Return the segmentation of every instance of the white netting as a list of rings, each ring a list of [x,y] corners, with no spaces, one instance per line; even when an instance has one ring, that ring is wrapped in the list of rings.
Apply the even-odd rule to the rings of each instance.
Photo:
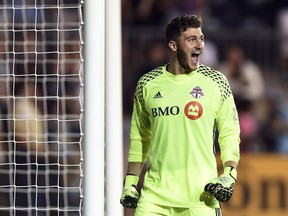
[[[82,107],[83,66],[82,55],[82,18],[83,2],[79,0],[1,0],[0,11],[0,216],[7,216],[77,216],[82,215]]]

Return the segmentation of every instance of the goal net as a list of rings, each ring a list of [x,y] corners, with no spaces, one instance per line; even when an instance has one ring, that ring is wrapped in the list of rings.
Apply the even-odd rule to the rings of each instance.
[[[83,98],[82,94],[83,82],[82,37],[82,18],[83,2],[79,0],[1,0],[0,11],[0,216],[77,216],[82,215],[82,156],[82,123]]]

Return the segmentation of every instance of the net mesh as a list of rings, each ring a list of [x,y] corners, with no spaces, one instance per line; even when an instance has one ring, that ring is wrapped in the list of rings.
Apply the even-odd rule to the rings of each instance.
[[[82,18],[83,2],[79,0],[3,0],[0,9],[0,216],[44,216],[65,215],[77,216],[82,214],[82,113],[83,102],[82,89],[83,85],[82,30]]]

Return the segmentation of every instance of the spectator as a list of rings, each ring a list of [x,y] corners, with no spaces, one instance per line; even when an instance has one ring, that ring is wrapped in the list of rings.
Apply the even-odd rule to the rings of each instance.
[[[241,130],[241,144],[242,151],[263,151],[257,134],[259,129],[258,118],[258,106],[263,99],[265,92],[265,86],[264,79],[261,72],[260,67],[250,59],[246,59],[244,51],[240,45],[235,44],[228,47],[226,55],[226,59],[219,65],[218,70],[225,74],[230,83],[232,91],[234,95],[237,107],[239,111],[239,119]]]
[[[263,98],[265,91],[265,85],[263,76],[260,67],[256,63],[249,59],[246,59],[244,51],[240,45],[233,45],[229,46],[226,52],[226,59],[220,64],[218,70],[225,74],[231,85],[232,90],[234,95],[236,99],[241,100],[247,100],[251,102],[257,101]]]
[[[280,41],[279,45],[280,51],[280,59],[281,69],[285,71],[286,70],[287,72],[288,66],[288,24],[287,26],[288,18],[288,8],[283,8],[278,14],[278,20],[277,27],[280,33]]]
[[[273,94],[268,95],[265,103],[266,117],[262,123],[261,133],[267,144],[267,150],[275,152],[281,154],[288,154],[288,104],[286,100],[284,95],[280,92],[272,91]]]
[[[176,6],[177,1],[175,0],[169,0],[171,1],[163,0],[136,0],[138,1],[133,1],[129,3],[132,4],[132,9],[131,13],[133,14],[132,17],[132,23],[135,25],[151,25],[149,26],[161,25],[165,23],[170,17],[178,13],[179,13],[179,11]]]

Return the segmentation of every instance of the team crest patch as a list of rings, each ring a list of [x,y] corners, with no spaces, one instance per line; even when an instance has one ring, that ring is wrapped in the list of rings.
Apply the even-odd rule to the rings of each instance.
[[[199,98],[203,96],[204,96],[204,94],[202,90],[199,86],[194,87],[193,90],[189,93],[195,98]]]
[[[184,112],[186,116],[187,117],[192,120],[196,120],[200,118],[202,116],[203,112],[203,108],[201,104],[195,101],[192,101],[187,104],[186,105],[184,109]]]

